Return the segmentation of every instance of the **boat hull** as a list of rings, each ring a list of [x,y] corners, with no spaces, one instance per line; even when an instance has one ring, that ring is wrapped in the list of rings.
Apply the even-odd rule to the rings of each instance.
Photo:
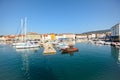
[[[77,52],[78,50],[78,48],[67,48],[65,49],[61,49],[63,53],[73,52]]]

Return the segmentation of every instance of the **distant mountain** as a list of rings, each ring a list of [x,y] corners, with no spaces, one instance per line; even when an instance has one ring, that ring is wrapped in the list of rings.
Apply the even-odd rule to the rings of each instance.
[[[82,34],[86,34],[97,33],[104,33],[112,31],[109,29],[105,29],[107,30],[103,30],[91,31],[82,33]]]

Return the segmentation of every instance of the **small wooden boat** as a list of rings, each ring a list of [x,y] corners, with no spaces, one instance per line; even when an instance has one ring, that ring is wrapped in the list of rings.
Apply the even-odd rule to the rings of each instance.
[[[74,48],[73,45],[70,45],[69,48],[61,49],[63,53],[75,52],[78,51],[78,48]]]

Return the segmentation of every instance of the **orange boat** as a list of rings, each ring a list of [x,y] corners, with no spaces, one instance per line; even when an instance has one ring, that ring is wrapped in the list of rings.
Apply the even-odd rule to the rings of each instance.
[[[74,48],[73,45],[70,45],[69,48],[61,49],[63,53],[75,52],[78,51],[78,48]]]

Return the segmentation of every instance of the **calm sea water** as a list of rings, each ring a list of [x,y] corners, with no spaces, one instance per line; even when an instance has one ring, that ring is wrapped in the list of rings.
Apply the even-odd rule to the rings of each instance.
[[[84,43],[78,43],[75,45],[78,49],[79,47],[79,52],[64,54],[63,54],[58,50],[56,54],[46,55],[43,54],[43,48],[38,49],[34,50],[17,50],[11,46],[8,45],[0,46],[0,80],[120,80],[120,54],[119,50],[113,47],[109,46],[102,45],[100,46],[92,44]]]

